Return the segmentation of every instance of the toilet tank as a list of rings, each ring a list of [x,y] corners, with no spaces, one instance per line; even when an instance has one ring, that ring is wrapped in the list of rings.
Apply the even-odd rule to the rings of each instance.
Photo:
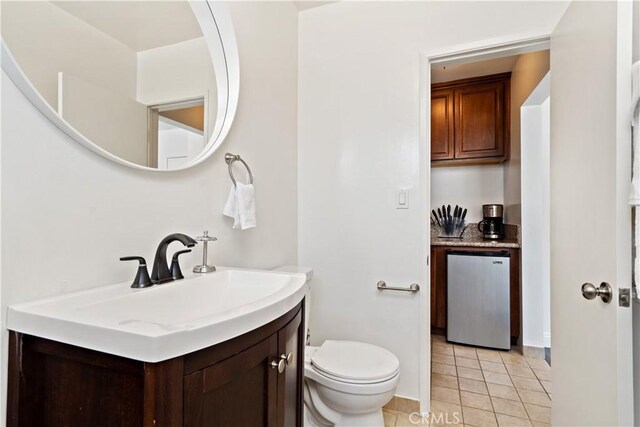
[[[305,345],[309,346],[310,342],[310,338],[309,321],[311,302],[311,280],[313,276],[313,269],[309,267],[302,266],[288,265],[274,268],[273,271],[276,271],[290,273],[297,273],[306,275],[306,283],[307,289],[305,297],[305,312],[304,327],[306,332]]]

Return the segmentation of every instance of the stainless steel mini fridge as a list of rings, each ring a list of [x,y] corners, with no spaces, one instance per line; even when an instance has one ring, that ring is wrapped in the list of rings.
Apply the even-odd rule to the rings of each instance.
[[[447,339],[452,342],[506,350],[510,349],[510,260],[508,252],[479,252],[451,251],[447,254]]]

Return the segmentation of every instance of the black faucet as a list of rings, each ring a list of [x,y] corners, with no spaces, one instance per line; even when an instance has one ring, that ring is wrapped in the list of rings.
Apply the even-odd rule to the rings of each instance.
[[[156,252],[151,277],[151,281],[155,284],[160,284],[175,280],[168,266],[166,253],[169,244],[175,241],[180,241],[185,246],[190,248],[196,245],[198,243],[193,239],[185,234],[175,233],[165,237],[160,243]]]

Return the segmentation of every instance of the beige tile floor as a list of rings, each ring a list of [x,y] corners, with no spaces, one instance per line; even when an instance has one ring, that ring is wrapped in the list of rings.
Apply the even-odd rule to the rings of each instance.
[[[447,343],[444,337],[433,335],[432,340],[432,375],[431,406],[432,412],[427,420],[422,419],[422,424],[418,424],[418,418],[398,410],[385,409],[385,426],[428,425],[429,420],[433,426],[442,425],[466,425],[479,427],[492,426],[546,426],[550,425],[551,409],[551,368],[544,359],[524,356],[516,350],[507,352],[490,350]]]

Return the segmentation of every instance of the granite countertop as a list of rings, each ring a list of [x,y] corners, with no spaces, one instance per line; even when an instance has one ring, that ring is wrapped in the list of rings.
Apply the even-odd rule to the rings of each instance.
[[[505,224],[505,238],[501,240],[487,240],[482,237],[482,233],[477,230],[477,223],[469,223],[464,231],[462,239],[451,237],[444,238],[438,237],[440,234],[440,228],[431,226],[431,246],[447,246],[470,247],[503,248],[520,248],[519,231],[517,225]]]

